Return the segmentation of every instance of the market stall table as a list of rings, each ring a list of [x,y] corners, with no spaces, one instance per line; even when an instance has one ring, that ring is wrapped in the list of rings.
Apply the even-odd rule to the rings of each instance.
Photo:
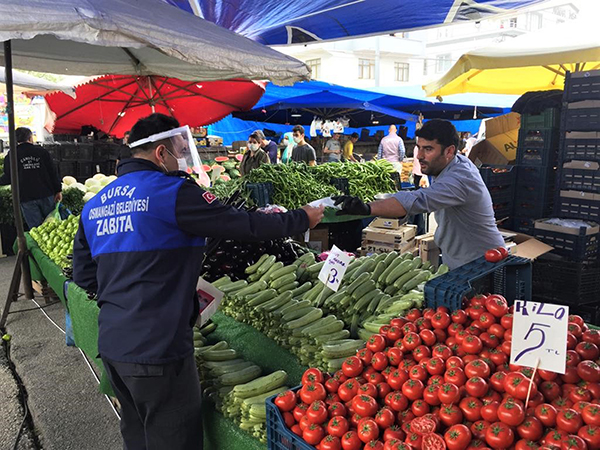
[[[95,300],[91,300],[85,290],[72,282],[68,282],[66,299],[64,293],[64,283],[68,281],[62,274],[61,269],[43,253],[31,236],[27,235],[27,242],[31,255],[32,277],[37,281],[47,281],[59,297],[71,315],[75,343],[88,357],[94,361],[101,372],[100,392],[113,396],[112,390],[104,373],[104,369],[98,354],[97,340],[98,336],[98,319],[99,309]],[[306,367],[300,365],[297,359],[286,350],[280,347],[272,340],[250,326],[236,321],[220,313],[216,313],[212,319],[217,325],[216,331],[209,335],[209,340],[213,342],[225,340],[245,358],[254,362],[262,368],[265,374],[278,370],[285,370],[289,376],[288,386],[294,386],[300,384],[301,377]],[[264,445],[240,429],[231,421],[216,411],[210,402],[205,402],[203,414],[205,447],[217,450],[244,450],[265,449]]]

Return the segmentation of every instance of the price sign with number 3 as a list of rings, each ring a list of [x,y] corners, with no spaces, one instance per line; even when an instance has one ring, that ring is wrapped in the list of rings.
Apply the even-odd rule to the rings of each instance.
[[[317,278],[324,283],[329,288],[336,292],[339,288],[343,277],[352,258],[334,245]]]
[[[537,367],[564,375],[566,367],[567,335],[569,310],[568,306],[550,304],[528,301],[516,300],[514,305],[511,352],[510,363],[530,367]]]

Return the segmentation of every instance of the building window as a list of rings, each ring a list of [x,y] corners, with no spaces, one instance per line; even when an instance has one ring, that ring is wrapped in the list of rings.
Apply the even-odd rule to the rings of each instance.
[[[532,12],[529,16],[529,23],[530,21],[529,31],[534,31],[542,28],[543,24],[543,18],[542,14],[536,12]]]
[[[428,64],[427,60],[424,60],[423,67],[423,76],[427,76],[428,74]]]
[[[451,55],[449,54],[444,54],[442,55],[438,55],[436,59],[436,73],[442,73],[447,71],[451,66]]]
[[[321,60],[322,59],[318,58],[317,59],[313,59],[309,60],[306,61],[307,66],[311,69],[311,78],[314,79],[319,79],[320,75]]]
[[[404,82],[408,82],[409,80],[409,64],[407,63],[399,62],[395,62],[395,81]]]
[[[517,18],[511,18],[509,21],[509,28],[517,28]]]
[[[369,59],[359,59],[359,79],[374,79],[375,71],[375,60]]]

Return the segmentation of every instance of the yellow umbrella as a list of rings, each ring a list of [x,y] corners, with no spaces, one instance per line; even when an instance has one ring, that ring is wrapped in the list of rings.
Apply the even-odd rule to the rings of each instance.
[[[584,24],[575,22],[523,35],[492,46],[465,53],[442,78],[423,87],[428,96],[444,96],[453,94],[470,92],[520,95],[529,91],[563,89],[566,71],[576,72],[600,69],[600,35],[597,24]]]

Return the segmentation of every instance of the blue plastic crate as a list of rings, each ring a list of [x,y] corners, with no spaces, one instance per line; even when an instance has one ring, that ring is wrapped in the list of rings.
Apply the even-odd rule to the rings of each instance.
[[[496,264],[488,262],[482,257],[431,280],[425,284],[425,299],[427,307],[436,308],[440,306],[445,306],[452,310],[462,308],[464,299],[476,294],[490,292],[501,294],[511,303],[516,299],[532,300],[532,268],[530,260],[514,256],[510,256]]]
[[[542,203],[550,201],[554,199],[555,190],[554,179],[549,179],[547,183],[518,183],[515,188],[514,195],[515,205],[521,202],[542,202]],[[520,216],[524,218],[529,216]]]
[[[514,185],[517,173],[516,165],[482,165],[479,170],[483,181],[490,191],[494,188],[502,188],[502,187]]]
[[[500,205],[508,203],[512,204],[514,199],[514,185],[509,186],[505,186],[500,188],[496,188],[490,189],[490,193],[492,200],[493,205]]]
[[[516,232],[526,234],[531,236],[533,232],[534,222],[535,219],[532,218],[514,217],[511,221],[509,229]]]
[[[513,212],[514,204],[512,200],[504,203],[497,204],[493,204],[494,216],[496,220],[503,219],[512,216]]]
[[[600,193],[600,168],[597,161],[574,161],[569,164],[579,164],[580,168],[568,167],[561,167],[560,171],[561,185],[561,189],[566,190],[573,190],[596,193]],[[585,166],[585,168],[581,168],[581,166]],[[568,165],[569,163],[564,164]]]
[[[267,439],[267,448],[270,450],[314,450],[314,447],[308,444],[300,437],[295,434],[287,427],[280,411],[274,402],[276,396],[272,396],[266,400],[266,417]],[[292,389],[296,393],[302,386],[298,386]]]
[[[596,131],[600,130],[600,100],[587,100],[579,102],[571,103],[563,109],[563,116],[561,126],[561,132],[576,131]]]
[[[573,218],[592,221],[595,222],[600,223],[600,200],[591,197],[598,195],[595,194],[573,191],[561,191],[557,196],[557,200],[555,206],[555,216],[566,218]]]
[[[554,198],[548,198],[544,201],[522,198],[518,198],[515,200],[513,213],[515,217],[530,217],[536,219],[547,217],[552,215],[554,203]]]
[[[556,163],[558,157],[559,139],[559,128],[535,128],[527,129],[521,128],[519,132],[519,136],[517,154],[517,161],[519,165],[552,165]]]
[[[571,234],[555,230],[551,230],[534,227],[534,237],[551,246],[554,247],[553,253],[560,255],[573,261],[594,261],[598,259],[600,233],[586,234],[587,228],[581,226],[577,234]]]
[[[586,100],[600,99],[600,70],[593,71],[585,71],[573,73],[567,72],[565,79],[564,94],[562,99],[566,102],[574,102]]]
[[[516,180],[517,184],[532,184],[543,188],[550,183],[554,183],[556,176],[556,168],[553,166],[536,166],[522,165],[517,167],[517,176]]]
[[[586,161],[591,161],[600,162],[600,131],[594,131],[590,132],[566,132],[560,145],[561,149],[560,159],[564,162],[573,160]]]

